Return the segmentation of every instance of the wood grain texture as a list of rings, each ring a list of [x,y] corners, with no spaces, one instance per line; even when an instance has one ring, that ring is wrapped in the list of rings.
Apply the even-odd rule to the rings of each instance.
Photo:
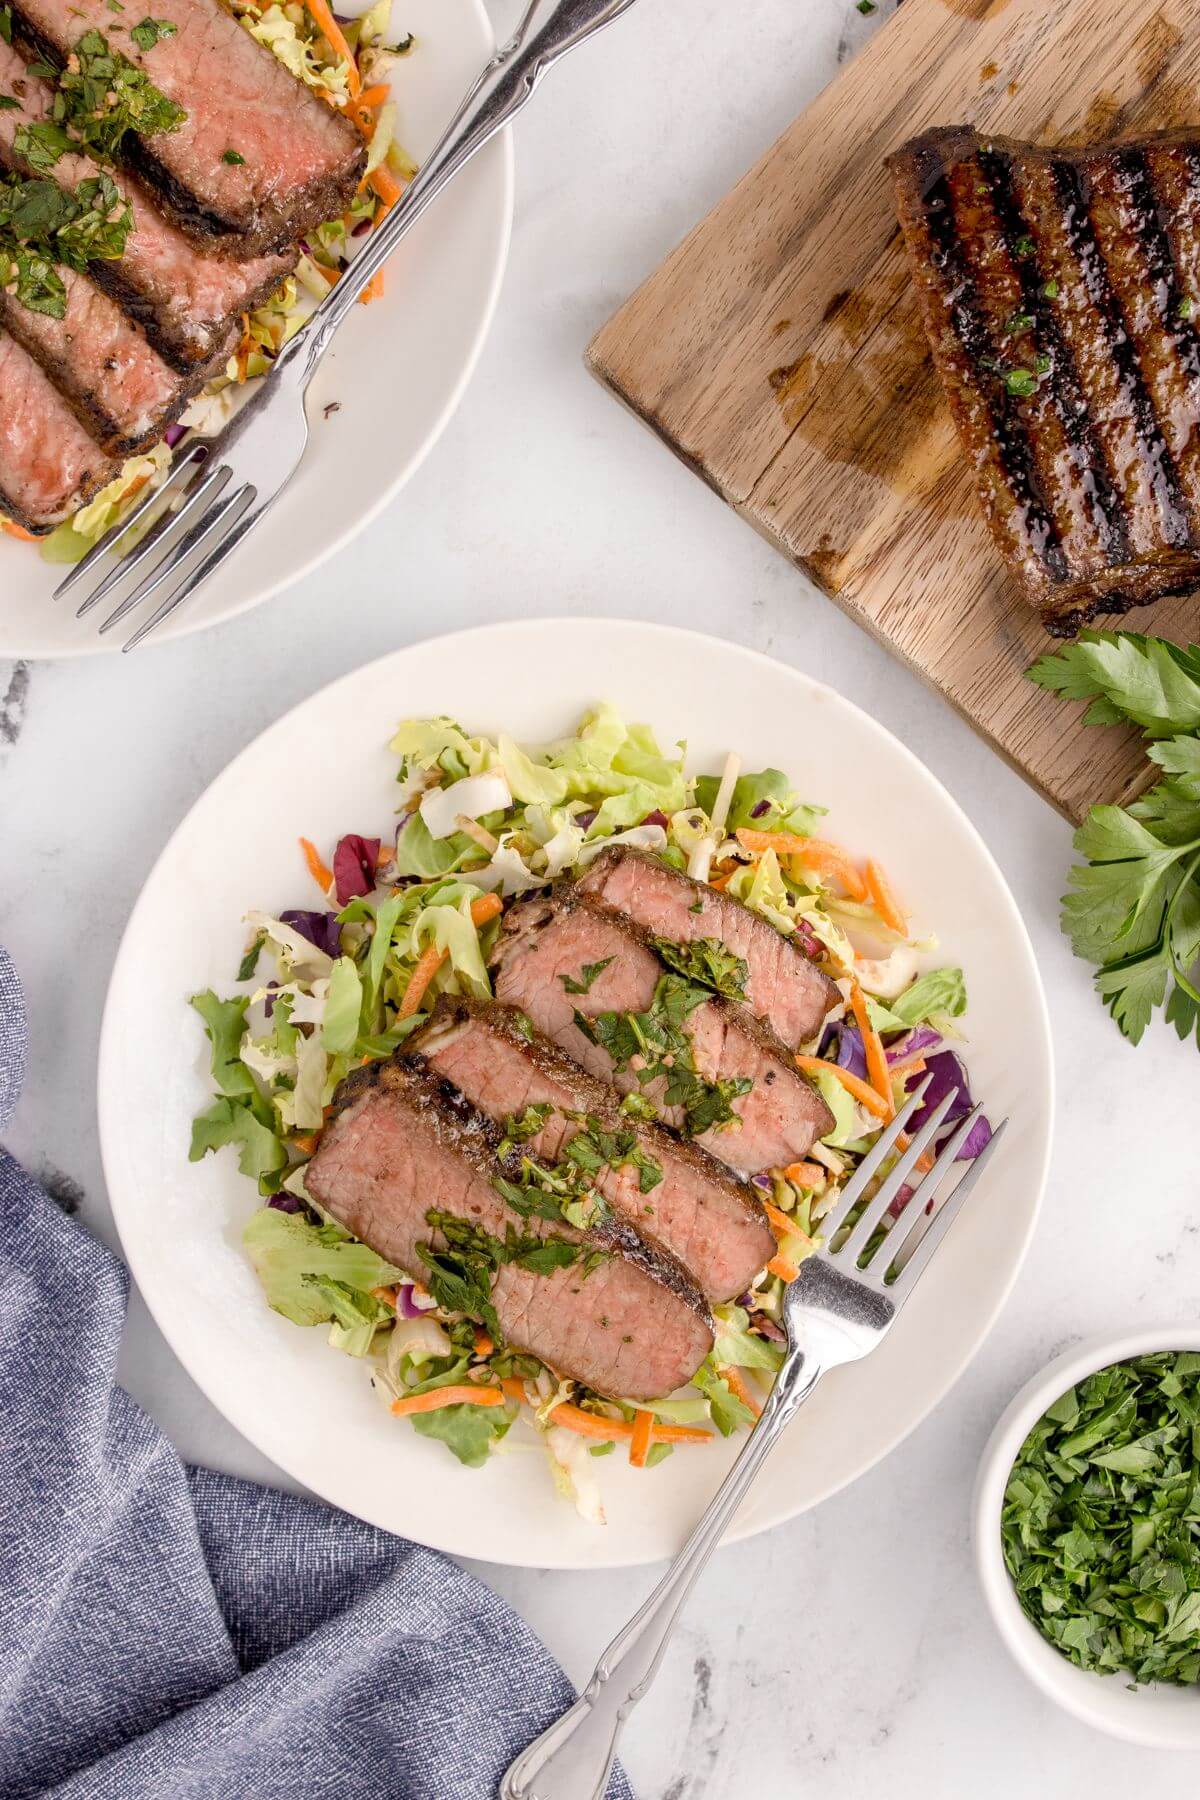
[[[1087,143],[1200,121],[1200,22],[1189,0],[910,0],[599,332],[588,350],[589,366],[684,460],[846,610],[948,698],[1053,804],[1077,819],[1094,800],[1127,800],[1146,782],[1146,762],[1134,733],[1083,728],[1077,709],[1033,688],[1024,671],[1051,643],[1026,607],[988,537],[931,360],[903,253],[884,157],[914,133],[933,125],[962,123],[1044,143]],[[1194,595],[1126,615],[1122,623],[1182,640],[1200,635],[1200,603]]]

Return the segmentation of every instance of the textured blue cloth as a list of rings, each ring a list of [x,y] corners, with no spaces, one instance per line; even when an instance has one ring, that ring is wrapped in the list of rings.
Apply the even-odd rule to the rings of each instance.
[[[187,1469],[148,1416],[114,1382],[127,1290],[124,1267],[0,1150],[0,1796],[7,1800],[51,1793],[65,1800],[393,1800],[490,1800],[507,1762],[573,1698],[567,1682],[533,1634],[505,1604],[440,1554],[406,1543],[330,1508],[202,1469]],[[12,964],[0,949],[0,1131],[12,1114],[25,1057],[24,1011]],[[633,1800],[624,1776],[616,1774],[610,1800]]]

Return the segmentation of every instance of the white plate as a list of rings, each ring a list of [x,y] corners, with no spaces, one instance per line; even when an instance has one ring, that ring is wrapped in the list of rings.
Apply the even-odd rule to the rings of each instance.
[[[908,1310],[876,1357],[828,1377],[770,1463],[733,1529],[745,1537],[817,1503],[872,1466],[932,1409],[976,1352],[1018,1272],[1038,1211],[1048,1157],[1053,1080],[1046,1007],[1030,944],[1009,891],[979,836],[931,774],[877,723],[810,677],[727,643],[660,626],[599,620],[502,624],[417,645],[373,663],[318,693],[260,736],[211,785],[166,846],[132,914],[111,980],[100,1050],[99,1117],[104,1164],[116,1221],[134,1276],[171,1346],[209,1398],[257,1447],[318,1494],[373,1523],[443,1549],[491,1561],[543,1567],[620,1566],[667,1556],[677,1547],[737,1450],[733,1443],[675,1455],[647,1476],[610,1457],[601,1466],[609,1524],[589,1527],[554,1493],[539,1449],[500,1455],[480,1472],[463,1470],[442,1447],[387,1418],[359,1366],[269,1311],[239,1247],[239,1231],[258,1200],[228,1153],[187,1163],[190,1118],[210,1102],[202,1034],[185,998],[199,988],[228,990],[245,941],[244,911],[308,904],[297,836],[329,844],[344,830],[387,833],[397,762],[384,746],[401,716],[450,712],[477,730],[536,742],[572,730],[584,709],[602,697],[657,728],[664,742],[687,738],[692,769],[716,769],[734,747],[748,766],[786,769],[804,795],[832,808],[822,830],[858,852],[878,855],[923,928],[937,928],[941,955],[967,970],[973,1083],[994,1116],[1012,1115],[1008,1139]]]
[[[398,247],[389,264],[384,297],[348,320],[314,379],[309,395],[310,443],[298,472],[264,524],[232,558],[215,583],[163,626],[158,641],[210,627],[257,605],[313,571],[373,520],[414,472],[449,421],[475,364],[494,310],[508,248],[513,186],[511,141],[507,132],[469,165]],[[396,67],[397,137],[416,160],[425,157],[495,45],[482,0],[393,0],[392,32],[415,34],[417,45]],[[0,537],[0,657],[51,658],[119,650],[126,633],[96,634],[97,614],[77,620],[74,600],[52,603],[51,593],[64,571],[43,561],[36,547]],[[324,408],[336,400],[341,408],[326,419]],[[366,0],[354,0],[352,12],[365,10]]]

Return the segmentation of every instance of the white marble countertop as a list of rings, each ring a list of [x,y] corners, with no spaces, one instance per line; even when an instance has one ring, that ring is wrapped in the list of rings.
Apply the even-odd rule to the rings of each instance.
[[[916,749],[978,823],[1013,887],[1042,962],[1054,1023],[1060,1083],[1056,1151],[1042,1224],[1015,1294],[976,1362],[927,1424],[851,1491],[786,1527],[718,1555],[626,1740],[626,1760],[642,1800],[724,1800],[752,1778],[756,1792],[855,1800],[862,1796],[1088,1794],[1194,1775],[1182,1757],[1133,1750],[1091,1735],[1044,1702],[1001,1650],[973,1580],[966,1519],[977,1454],[1014,1387],[1077,1335],[1200,1311],[1199,1121],[1196,1052],[1157,1029],[1136,1053],[1116,1035],[1055,923],[1069,852],[1069,830],[966,726],[799,577],[586,376],[580,354],[593,330],[879,23],[847,0],[647,1],[549,82],[517,135],[517,223],[496,325],[460,410],[425,467],[342,562],[224,629],[138,654],[0,671],[0,937],[18,961],[31,1005],[34,1059],[9,1146],[112,1241],[95,1134],[93,1080],[100,1011],[120,930],[162,839],[227,760],[282,710],[356,664],[424,635],[494,619],[567,613],[660,617],[737,640],[803,667],[860,701]],[[541,1574],[483,1567],[479,1573],[516,1604],[578,1681],[648,1587],[648,1573]],[[189,1457],[270,1481],[276,1473],[210,1409],[133,1298],[123,1377]]]

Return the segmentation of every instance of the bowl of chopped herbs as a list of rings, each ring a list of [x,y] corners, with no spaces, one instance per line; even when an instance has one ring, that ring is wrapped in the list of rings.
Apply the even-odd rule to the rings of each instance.
[[[1045,1693],[1085,1722],[1129,1741],[1161,1748],[1200,1750],[1200,1326],[1165,1325],[1113,1338],[1092,1338],[1055,1359],[1020,1391],[999,1421],[984,1453],[973,1506],[976,1558],[985,1597],[1009,1652]]]

